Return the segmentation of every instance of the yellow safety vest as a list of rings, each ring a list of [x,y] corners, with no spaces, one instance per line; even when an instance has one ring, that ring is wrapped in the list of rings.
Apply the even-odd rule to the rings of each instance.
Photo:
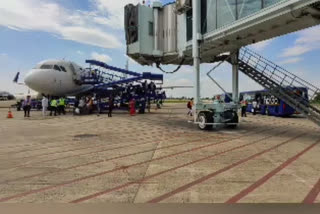
[[[51,100],[50,106],[55,107],[57,107],[57,100],[53,99],[54,100]]]
[[[59,98],[59,106],[65,106],[65,101],[62,97],[60,100]]]

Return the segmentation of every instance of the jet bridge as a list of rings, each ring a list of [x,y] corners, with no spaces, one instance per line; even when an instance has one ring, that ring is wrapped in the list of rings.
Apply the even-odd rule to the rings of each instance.
[[[239,50],[245,46],[300,30],[320,24],[320,0],[184,0],[179,0],[173,3],[165,5],[155,1],[152,8],[139,4],[135,6],[131,4],[125,7],[125,28],[127,44],[127,55],[142,65],[151,65],[155,63],[159,68],[161,64],[194,65],[195,96],[196,110],[194,121],[201,129],[205,129],[217,123],[234,124],[238,123],[237,110],[239,106],[239,70],[279,97],[304,114],[310,119],[320,125],[320,111],[296,94],[290,94],[284,88],[302,84],[311,90],[313,95],[319,94],[319,89],[306,81],[286,71],[268,60],[262,61],[263,57],[248,51]],[[201,103],[200,94],[200,63],[211,63],[220,61],[226,61],[232,64],[233,106],[225,106],[218,103],[207,105]],[[223,89],[214,79],[210,77],[219,87]],[[270,75],[264,74],[271,69]],[[279,83],[277,77],[281,77]],[[228,52],[227,56],[222,54]]]
[[[199,6],[199,32],[196,37],[200,44],[201,63],[210,63],[214,61],[216,56],[222,53],[238,49],[245,46],[310,27],[320,24],[320,0],[198,0]],[[190,0],[179,0],[174,3],[163,5],[155,0],[152,8],[139,4],[135,6],[130,4],[125,7],[125,27],[127,46],[127,55],[142,65],[163,64],[178,64],[193,65],[193,59],[192,51],[193,43],[193,8]]]

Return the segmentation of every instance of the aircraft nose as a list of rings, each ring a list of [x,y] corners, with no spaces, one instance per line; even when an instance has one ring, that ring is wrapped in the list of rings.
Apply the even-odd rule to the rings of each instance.
[[[36,75],[36,71],[32,70],[30,71],[26,74],[26,75],[24,79],[25,84],[31,88],[32,88],[32,87],[35,83],[36,82],[35,79]]]

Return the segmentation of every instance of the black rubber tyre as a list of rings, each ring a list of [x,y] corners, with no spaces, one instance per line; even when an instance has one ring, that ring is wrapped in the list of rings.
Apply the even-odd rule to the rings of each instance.
[[[199,121],[198,128],[201,130],[211,130],[213,127],[213,125],[207,125],[204,123],[213,123],[213,117],[211,113],[207,112],[201,112],[200,114],[199,112],[198,119],[198,123]]]

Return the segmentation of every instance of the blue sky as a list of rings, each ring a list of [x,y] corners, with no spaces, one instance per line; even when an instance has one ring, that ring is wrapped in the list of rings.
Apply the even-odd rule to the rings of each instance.
[[[125,49],[126,51],[123,28],[123,6],[130,2],[137,3],[139,0],[49,0],[12,0],[8,1],[1,1],[0,6],[0,90],[7,90],[13,93],[25,92],[27,89],[22,86],[17,86],[11,82],[17,70],[21,72],[22,76],[39,62],[46,59],[66,59],[76,62],[81,65],[85,65],[85,60],[93,58],[100,59],[115,66],[124,67],[126,62]],[[286,68],[319,86],[320,82],[318,67],[320,48],[320,28],[316,27],[277,38],[270,41],[259,43],[251,48]],[[193,85],[192,67],[186,66],[180,71],[173,75],[165,75],[165,85]],[[217,79],[229,90],[231,89],[231,77],[230,66],[224,65],[216,74]],[[210,96],[220,91],[210,83],[208,79],[203,78],[202,96]],[[253,82],[241,74],[240,90],[248,90],[260,88]],[[146,71],[159,72],[153,67],[143,67],[131,61],[129,69],[140,72]],[[179,96],[183,95],[192,96],[192,90],[180,89],[173,91],[168,91],[169,95]],[[202,71],[203,77],[212,65],[202,65]],[[163,0],[167,4],[170,0]]]

